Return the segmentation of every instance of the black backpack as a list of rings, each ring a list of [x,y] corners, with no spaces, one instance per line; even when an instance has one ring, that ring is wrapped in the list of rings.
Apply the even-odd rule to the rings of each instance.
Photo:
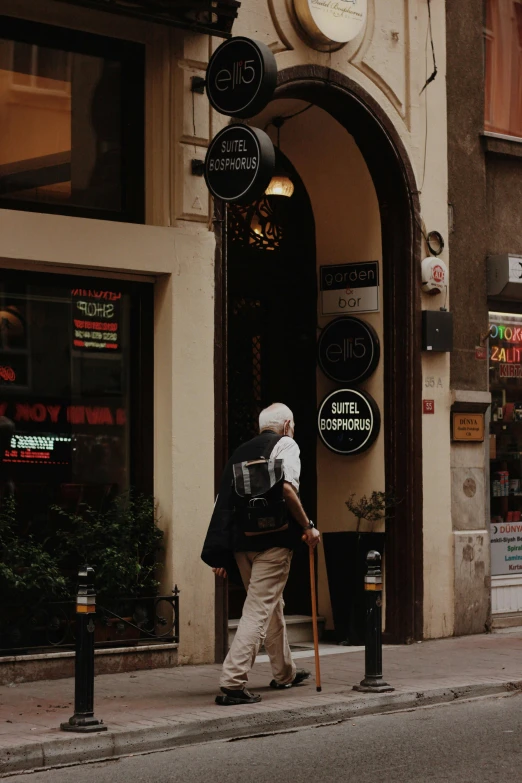
[[[233,463],[233,488],[234,522],[245,536],[256,536],[286,530],[288,526],[288,518],[283,494],[284,480],[283,460],[269,458],[275,444],[279,438],[277,436],[267,443],[265,449],[259,449],[263,452],[258,458]]]

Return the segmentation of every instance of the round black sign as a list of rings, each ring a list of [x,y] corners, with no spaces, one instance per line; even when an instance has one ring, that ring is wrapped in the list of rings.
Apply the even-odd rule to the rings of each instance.
[[[329,323],[322,331],[318,344],[318,362],[321,369],[327,377],[339,383],[350,384],[364,381],[374,372],[378,364],[380,356],[380,345],[377,333],[369,324],[357,318],[349,316],[345,316],[336,319]]]
[[[380,430],[380,413],[377,405],[371,396],[364,391],[353,389],[339,389],[328,395],[321,403],[318,414],[318,431],[322,441],[333,452],[344,455],[355,455],[367,450],[375,442]]]
[[[227,202],[241,202],[248,203],[263,194],[273,174],[275,163],[275,152],[271,140],[264,131],[241,124],[227,126],[213,138],[209,146],[205,160],[205,176],[206,184],[213,196]]]
[[[240,36],[229,39],[221,44],[210,59],[206,76],[206,87],[208,99],[215,110],[224,115],[249,119],[265,108],[272,97],[277,81],[277,67],[275,56],[265,44]]]

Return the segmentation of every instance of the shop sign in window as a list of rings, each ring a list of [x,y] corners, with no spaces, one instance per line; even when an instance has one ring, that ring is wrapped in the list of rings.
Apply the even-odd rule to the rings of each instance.
[[[120,303],[122,295],[119,291],[76,288],[72,290],[73,344],[74,348],[84,351],[119,351],[119,341]]]
[[[489,358],[490,388],[492,400],[490,434],[491,518],[491,551],[492,575],[522,575],[522,316],[509,313],[491,312],[490,317],[490,354]]]

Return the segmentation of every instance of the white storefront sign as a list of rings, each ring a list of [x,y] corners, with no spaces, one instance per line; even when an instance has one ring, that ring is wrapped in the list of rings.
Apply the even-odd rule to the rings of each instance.
[[[294,0],[295,12],[301,25],[311,38],[319,43],[337,43],[344,44],[356,38],[365,26],[367,14],[367,0]]]
[[[320,284],[322,308],[322,315],[339,314],[347,314],[379,311],[379,265],[377,261],[321,266],[320,271]]]
[[[512,522],[502,522],[492,521],[490,526],[491,544],[491,576],[506,575],[522,575],[522,521]]]

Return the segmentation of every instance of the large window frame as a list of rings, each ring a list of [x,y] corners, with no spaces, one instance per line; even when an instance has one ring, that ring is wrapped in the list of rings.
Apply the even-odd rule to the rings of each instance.
[[[154,329],[153,325],[154,299],[154,284],[149,282],[135,282],[112,277],[99,277],[87,275],[73,275],[0,269],[0,279],[13,283],[28,283],[28,277],[33,285],[50,286],[71,289],[79,287],[113,284],[117,284],[118,289],[131,296],[130,326],[130,348],[133,352],[133,370],[130,377],[129,394],[130,398],[129,413],[130,428],[129,433],[129,483],[130,487],[148,495],[153,495],[154,418],[153,414],[154,392]]]
[[[485,44],[485,132],[509,136],[522,139],[522,0],[487,0],[486,11]]]
[[[120,182],[122,198],[122,209],[115,210],[63,204],[38,203],[0,196],[0,208],[136,223],[144,223],[145,217],[145,45],[59,27],[4,16],[0,16],[0,37],[17,42],[99,57],[105,57],[118,60],[122,66],[121,109],[121,161]],[[23,90],[32,88],[16,87]],[[49,94],[48,89],[42,92]]]

